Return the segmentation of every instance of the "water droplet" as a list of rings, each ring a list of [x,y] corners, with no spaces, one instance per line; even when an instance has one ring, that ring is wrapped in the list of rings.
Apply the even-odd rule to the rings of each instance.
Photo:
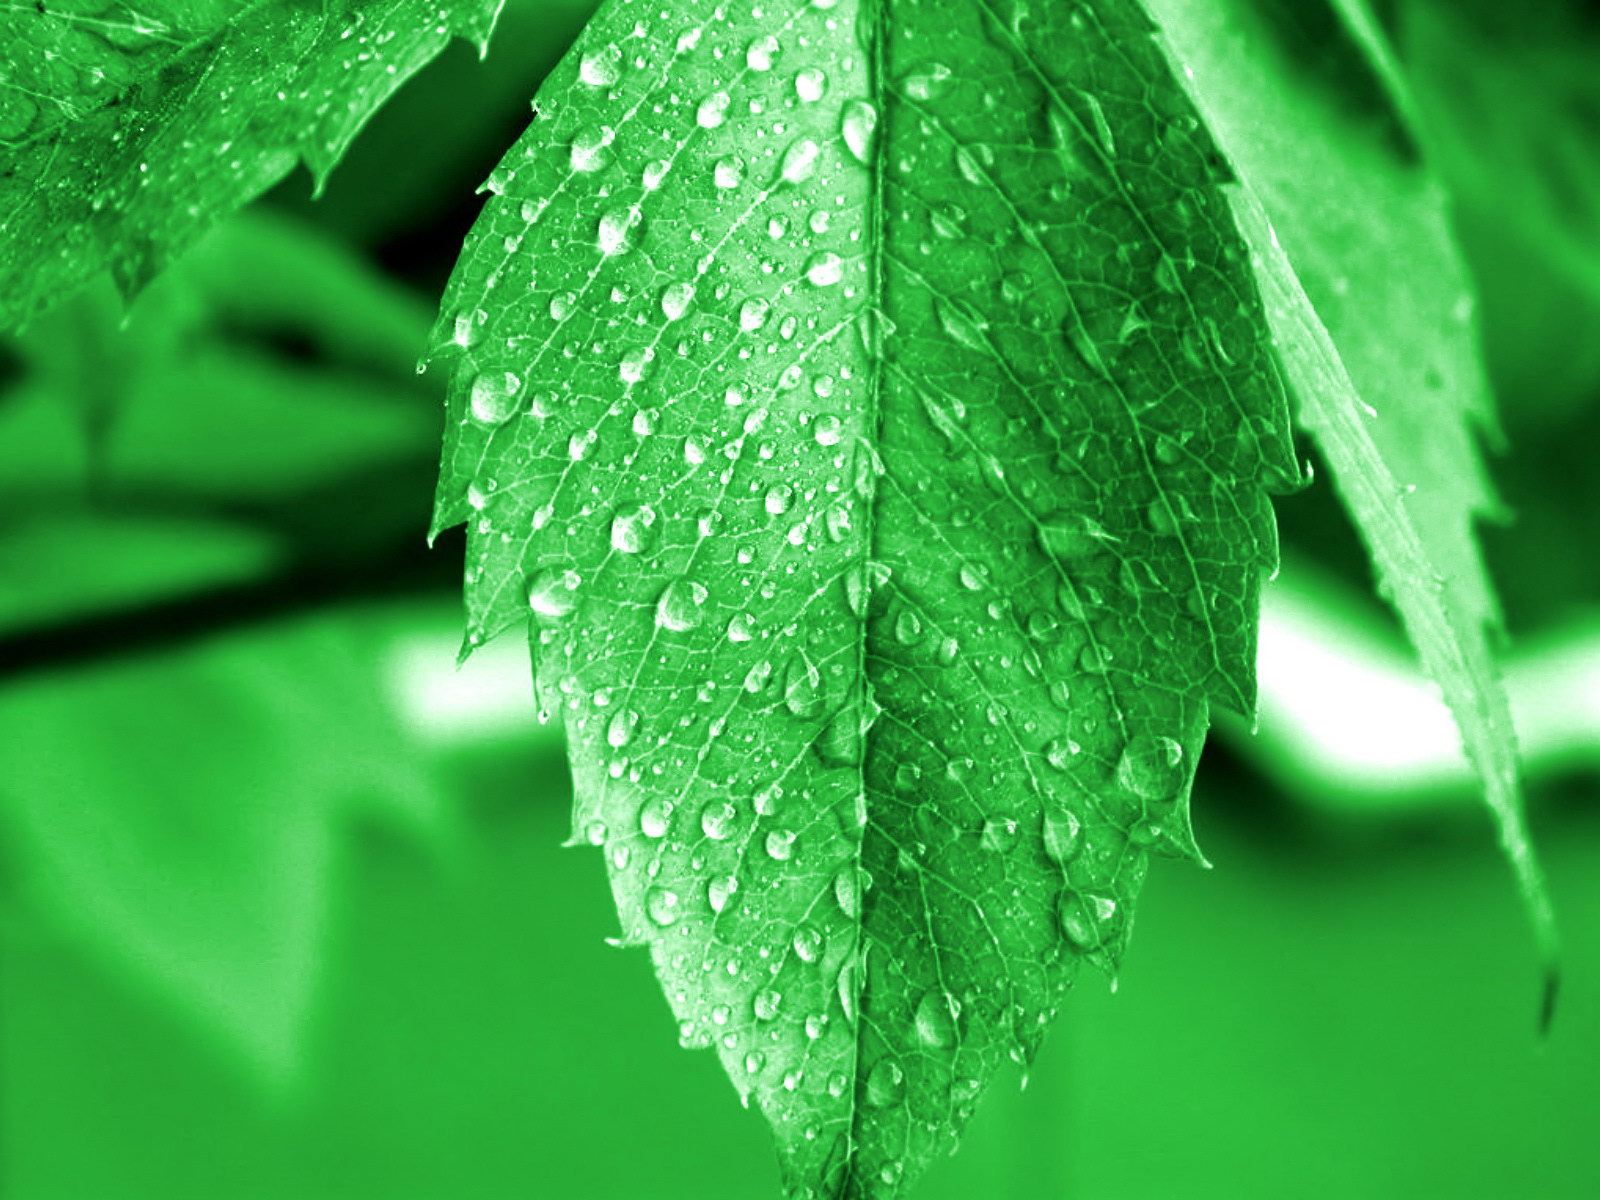
[[[713,840],[722,841],[732,836],[736,829],[738,821],[738,811],[733,804],[726,802],[714,802],[706,805],[701,814],[701,825],[705,836]]]
[[[646,910],[649,917],[656,925],[664,927],[675,924],[680,916],[679,907],[680,899],[677,894],[669,889],[660,887],[651,887],[646,894]]]
[[[841,113],[841,132],[846,145],[852,155],[863,164],[868,162],[878,119],[876,109],[867,101],[852,98],[843,105]]]
[[[649,162],[643,169],[641,177],[641,183],[645,190],[650,191],[658,190],[671,168],[671,161],[664,159],[657,159]]]
[[[781,829],[768,832],[765,841],[765,848],[768,855],[773,859],[779,861],[786,861],[792,858],[797,834],[793,831]]]
[[[735,615],[730,619],[726,628],[726,635],[731,642],[741,643],[751,641],[755,635],[755,621],[749,612],[742,612]]]
[[[559,322],[564,320],[570,315],[577,301],[576,293],[564,292],[554,295],[549,304],[549,314],[552,319]]]
[[[641,807],[639,817],[641,831],[645,836],[655,839],[664,838],[669,830],[674,806],[670,800],[659,796],[650,796]]]
[[[923,994],[916,1007],[914,1021],[917,1038],[924,1045],[935,1048],[948,1048],[954,1045],[956,1038],[956,1017],[959,1007],[955,998],[942,990],[934,989]]]
[[[760,1050],[753,1050],[746,1054],[744,1064],[746,1072],[752,1075],[759,1073],[764,1067],[766,1061],[765,1056]]]
[[[815,67],[808,67],[798,72],[795,78],[795,89],[800,100],[805,103],[817,102],[825,95],[828,85],[828,79],[825,72]]]
[[[1060,923],[1067,938],[1082,949],[1093,950],[1101,946],[1109,934],[1117,912],[1116,902],[1108,897],[1097,895],[1081,895],[1068,891],[1063,893],[1059,909]]]
[[[770,515],[781,515],[787,512],[792,502],[794,493],[793,488],[785,484],[780,484],[774,486],[767,491],[764,502],[766,510]]]
[[[820,672],[802,649],[790,660],[786,672],[784,686],[784,702],[789,711],[797,717],[808,720],[820,715],[823,704],[822,678]]]
[[[744,301],[739,308],[739,327],[745,332],[757,332],[766,324],[770,310],[770,302],[764,298],[754,297]]]
[[[1091,93],[1083,92],[1080,94],[1089,110],[1096,136],[1104,153],[1108,156],[1114,156],[1116,152],[1115,142],[1111,127],[1099,98]]]
[[[1185,778],[1183,746],[1170,737],[1141,734],[1131,739],[1125,748],[1118,763],[1116,777],[1119,785],[1145,801],[1162,801],[1170,799],[1177,794]]]
[[[908,608],[902,610],[896,618],[894,628],[895,639],[903,645],[912,646],[920,642],[923,636],[923,626],[921,620],[913,610]]]
[[[941,62],[927,62],[916,67],[902,79],[902,86],[907,96],[914,101],[925,103],[934,99],[945,90],[945,86],[952,75],[951,69]]]
[[[575,172],[586,173],[602,170],[610,164],[611,158],[610,146],[614,138],[614,130],[606,125],[581,129],[575,134],[570,145],[570,167]]]
[[[1165,500],[1159,499],[1148,505],[1146,513],[1148,523],[1152,531],[1158,535],[1169,536],[1177,534],[1177,524],[1173,516],[1171,508]]]
[[[678,281],[668,286],[663,292],[661,306],[663,313],[669,321],[679,320],[685,315],[696,294],[696,290],[693,284],[685,281]]]
[[[526,597],[530,608],[539,616],[554,620],[559,620],[569,616],[577,604],[577,591],[582,581],[578,572],[570,567],[546,567],[535,572],[528,581]]]
[[[640,715],[634,710],[624,709],[617,712],[612,716],[607,729],[607,741],[611,747],[620,749],[628,745],[633,739],[640,721]]]
[[[778,39],[770,34],[751,40],[746,51],[746,64],[749,70],[756,72],[765,72],[770,70],[781,49]]]
[[[903,1069],[892,1059],[885,1058],[879,1061],[868,1075],[865,1092],[866,1103],[873,1107],[887,1107],[899,1103],[903,1098],[905,1090],[905,1077]]]
[[[846,918],[853,920],[857,919],[861,912],[861,882],[856,868],[848,865],[836,875],[833,882],[833,888],[836,901]]]
[[[987,850],[1002,852],[1007,852],[1015,846],[1018,839],[1018,822],[1012,817],[991,817],[984,820],[980,837],[980,845]]]
[[[800,184],[810,179],[815,173],[821,154],[820,148],[816,142],[809,138],[801,138],[793,143],[785,153],[780,166],[780,176],[783,181],[792,184]]]
[[[669,583],[659,596],[656,608],[656,623],[662,628],[676,632],[686,632],[698,627],[704,619],[703,607],[709,595],[705,586],[695,581],[680,578]]]
[[[988,586],[990,572],[987,564],[979,562],[964,562],[959,569],[958,578],[962,587],[970,591],[979,591]]]
[[[611,88],[620,80],[622,56],[621,48],[613,43],[588,50],[580,58],[579,78],[581,82],[589,86]]]
[[[1039,519],[1038,533],[1041,547],[1060,562],[1072,562],[1083,559],[1106,548],[1110,537],[1098,522],[1081,514],[1063,510],[1056,510]]]
[[[824,947],[824,935],[813,926],[802,924],[796,928],[792,941],[796,955],[805,963],[815,963],[822,955]]]
[[[738,889],[738,880],[732,875],[713,878],[707,885],[707,896],[709,904],[714,913],[720,914],[725,910],[729,902]]]
[[[724,123],[731,99],[726,91],[716,91],[704,98],[698,107],[696,115],[697,124],[703,128],[712,129],[718,127]]]
[[[626,253],[631,249],[642,219],[640,209],[635,206],[624,206],[612,209],[603,214],[598,223],[597,246],[603,255],[611,256]]]
[[[471,411],[475,419],[484,425],[497,426],[507,420],[516,412],[522,381],[518,375],[507,371],[490,371],[477,375],[471,386],[469,401]]]
[[[1047,742],[1044,749],[1047,762],[1055,769],[1065,771],[1071,769],[1081,751],[1080,745],[1072,738],[1054,738]]]
[[[839,255],[829,250],[812,255],[805,265],[805,274],[807,279],[813,286],[826,287],[839,283],[843,276],[843,261]]]
[[[819,445],[826,447],[830,447],[838,444],[842,436],[843,423],[840,418],[832,414],[824,414],[817,419],[813,427],[814,438]]]
[[[741,159],[736,156],[725,156],[716,162],[713,169],[713,180],[716,187],[722,190],[732,190],[741,186],[745,177],[745,165]]]
[[[1051,810],[1045,813],[1043,821],[1043,844],[1047,856],[1059,863],[1070,861],[1077,853],[1081,845],[1081,822],[1072,812],[1064,810],[1058,811]]]
[[[989,352],[989,344],[985,336],[989,324],[979,316],[963,310],[952,303],[935,301],[936,316],[944,332],[953,340],[970,349],[982,352]]]

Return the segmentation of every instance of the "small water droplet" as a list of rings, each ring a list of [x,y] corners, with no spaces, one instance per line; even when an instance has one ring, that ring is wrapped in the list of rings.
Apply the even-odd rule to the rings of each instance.
[[[1018,822],[1013,818],[1001,816],[986,818],[983,824],[980,839],[981,848],[992,851],[1006,852],[1014,848],[1018,839]]]
[[[1106,548],[1111,539],[1099,523],[1084,515],[1064,510],[1056,510],[1039,519],[1038,534],[1042,548],[1057,560],[1065,563],[1081,560]]]
[[[740,643],[752,641],[755,636],[755,621],[749,612],[742,612],[735,615],[730,619],[726,628],[726,636],[732,642]]]
[[[1083,950],[1094,950],[1101,946],[1106,939],[1116,918],[1117,906],[1115,900],[1099,895],[1081,895],[1067,890],[1062,895],[1059,910],[1060,923],[1066,937]]]
[[[913,610],[906,608],[901,611],[896,618],[894,628],[895,639],[903,645],[912,646],[920,642],[923,636],[923,626],[921,620]]]
[[[818,669],[802,649],[790,661],[786,670],[784,686],[784,703],[791,713],[797,717],[808,720],[820,715],[823,704],[822,678]]]
[[[1054,768],[1061,771],[1066,771],[1072,768],[1082,747],[1072,738],[1061,737],[1052,739],[1045,744],[1044,751],[1047,762]]]
[[[833,889],[836,902],[847,919],[854,920],[859,917],[861,910],[861,881],[855,867],[847,866],[836,875],[833,882]]]

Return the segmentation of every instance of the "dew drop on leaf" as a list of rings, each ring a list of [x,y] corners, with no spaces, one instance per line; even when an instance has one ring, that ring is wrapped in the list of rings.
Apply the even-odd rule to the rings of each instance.
[[[669,583],[659,595],[656,607],[656,623],[662,628],[675,632],[687,632],[698,627],[704,619],[703,607],[709,594],[705,586],[695,581],[684,579],[677,579]]]
[[[610,44],[588,50],[580,57],[579,76],[581,82],[592,87],[610,88],[616,85],[621,74],[622,51],[616,44]]]
[[[522,381],[517,374],[507,371],[487,371],[478,375],[471,385],[469,401],[471,411],[475,419],[482,424],[492,426],[503,424],[516,412]]]
[[[843,278],[843,261],[839,255],[831,251],[823,251],[812,256],[805,265],[805,275],[808,282],[817,287],[827,287],[835,285]]]
[[[1184,780],[1183,749],[1180,743],[1169,737],[1141,734],[1129,741],[1118,762],[1116,776],[1119,785],[1140,798],[1149,801],[1169,800],[1176,795]]]
[[[847,148],[854,157],[863,164],[868,163],[878,118],[876,109],[868,101],[853,99],[844,103],[841,112],[841,133]]]
[[[676,892],[662,887],[652,887],[647,891],[645,900],[647,915],[658,926],[668,926],[676,923],[680,915],[679,909],[680,899]]]
[[[905,1077],[903,1069],[892,1059],[886,1058],[880,1060],[869,1073],[865,1090],[866,1103],[872,1107],[883,1108],[897,1104],[903,1099],[905,1092]]]
[[[827,74],[818,67],[807,67],[798,72],[795,77],[795,90],[800,100],[805,103],[811,103],[820,100],[826,93],[828,82]]]
[[[934,1048],[948,1048],[954,1045],[956,1035],[954,998],[938,988],[924,993],[917,1004],[914,1015],[914,1023],[917,1038],[923,1045]]]
[[[526,596],[529,607],[539,616],[553,620],[560,620],[570,615],[576,606],[578,590],[582,582],[580,574],[570,567],[545,567],[535,572],[529,579]]]
[[[649,552],[659,539],[657,513],[650,505],[635,503],[618,509],[611,524],[611,543],[614,549],[624,554],[635,554]]]

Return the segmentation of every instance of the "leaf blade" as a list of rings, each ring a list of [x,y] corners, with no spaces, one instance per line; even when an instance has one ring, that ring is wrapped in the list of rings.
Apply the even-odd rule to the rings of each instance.
[[[434,344],[454,362],[435,528],[469,520],[469,647],[534,612],[540,690],[566,722],[576,786],[575,838],[604,846],[626,940],[649,946],[688,1045],[710,1045],[773,1122],[793,1194],[895,1196],[956,1137],[981,1089],[1005,1065],[1029,1060],[1081,959],[1114,964],[1151,848],[1195,856],[1186,799],[1211,700],[1252,704],[1255,589],[1276,558],[1264,484],[1294,477],[1285,409],[1213,149],[1187,110],[1135,5],[1105,2],[1079,14],[980,4],[798,4],[764,22],[693,2],[645,19],[622,1],[605,6],[538,94],[535,125],[504,159],[446,296]]]

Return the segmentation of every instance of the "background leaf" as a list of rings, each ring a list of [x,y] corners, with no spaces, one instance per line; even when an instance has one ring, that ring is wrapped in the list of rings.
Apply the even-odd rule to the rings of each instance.
[[[1425,667],[1444,691],[1474,762],[1539,943],[1546,974],[1545,1015],[1553,996],[1556,939],[1552,909],[1524,821],[1513,728],[1490,641],[1501,621],[1473,530],[1474,519],[1496,506],[1473,435],[1493,427],[1491,406],[1473,324],[1471,293],[1447,219],[1444,192],[1421,158],[1407,124],[1404,86],[1357,2],[1309,8],[1259,0],[1207,7],[1152,0],[1175,57],[1190,71],[1194,94],[1222,146],[1261,205],[1244,196],[1239,209],[1281,316],[1288,357],[1295,365],[1302,419],[1322,447],[1344,500],[1374,555],[1379,588],[1397,608]],[[1329,77],[1368,72],[1364,107],[1342,113]]]
[[[1258,582],[1277,560],[1265,487],[1293,479],[1286,410],[1216,157],[1134,4],[1109,2],[1070,10],[969,4],[829,4],[746,18],[697,2],[646,19],[628,2],[605,6],[538,94],[535,125],[488,180],[493,194],[452,279],[434,341],[455,366],[436,527],[469,520],[469,646],[535,613],[541,693],[566,723],[577,789],[575,839],[604,845],[626,940],[649,946],[687,1045],[710,1046],[773,1124],[794,1195],[895,1196],[955,1135],[1002,1066],[1030,1060],[1081,958],[1115,966],[1151,848],[1195,856],[1186,798],[1211,699],[1250,708]]]
[[[384,0],[380,3],[214,0],[113,3],[90,10],[13,4],[0,13],[0,229],[7,248],[0,260],[0,329],[17,325],[108,266],[124,293],[136,291],[215,219],[258,195],[303,159],[320,185],[369,115],[458,32],[485,46],[502,0]]]

